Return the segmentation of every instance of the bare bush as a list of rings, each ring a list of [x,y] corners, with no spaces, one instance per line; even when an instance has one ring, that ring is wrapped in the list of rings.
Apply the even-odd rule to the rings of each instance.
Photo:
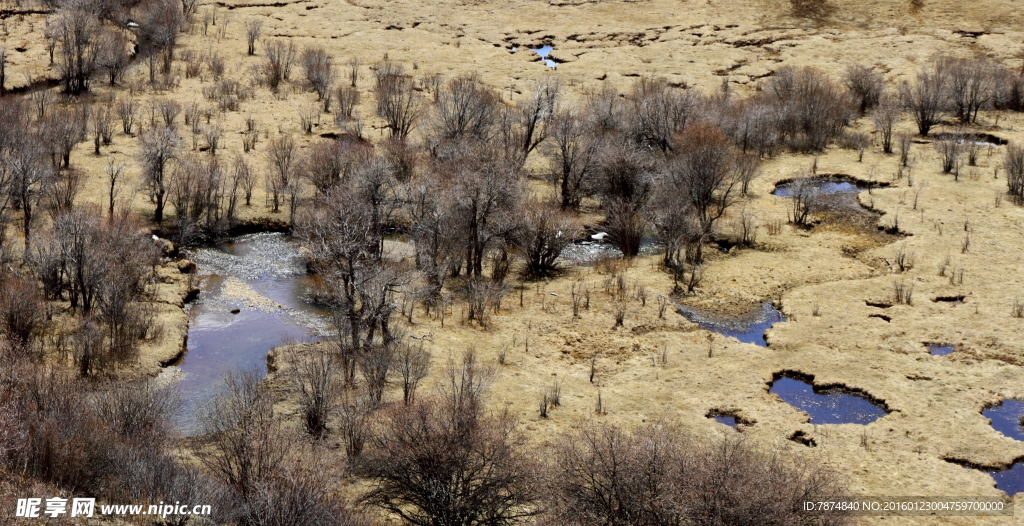
[[[392,135],[401,138],[406,138],[415,126],[422,113],[422,103],[420,97],[413,88],[411,78],[405,74],[402,67],[388,61],[377,64],[375,72],[376,81],[375,92],[377,100],[376,111],[377,115],[385,120],[386,124]]]
[[[360,96],[358,89],[348,86],[339,86],[336,91],[336,101],[338,109],[336,116],[336,120],[342,120],[346,121],[352,119],[355,107],[359,104]],[[338,127],[343,127],[340,122]]]
[[[265,61],[261,68],[263,80],[274,93],[278,92],[280,84],[284,81],[288,80],[296,57],[296,51],[294,43],[290,41],[287,44],[279,40],[274,40],[264,44]]]
[[[820,152],[838,135],[849,120],[853,111],[849,99],[835,83],[820,71],[812,68],[801,68],[785,67],[776,72],[770,79],[766,87],[769,103],[779,117],[778,126],[781,139],[792,150],[802,152]]]
[[[978,112],[992,101],[995,89],[996,69],[992,63],[986,59],[971,59],[944,57],[939,59],[940,66],[948,75],[948,91],[953,110],[961,124],[970,124],[976,122]]]
[[[402,378],[403,404],[408,405],[415,402],[415,396],[418,385],[427,375],[429,371],[431,354],[421,346],[403,345],[399,348],[396,359],[398,371]]]
[[[518,248],[523,252],[526,260],[526,272],[535,277],[543,276],[557,270],[557,261],[565,247],[569,246],[581,231],[578,221],[571,215],[562,211],[557,205],[527,205],[522,214],[521,224],[517,237]]]
[[[835,526],[851,523],[843,515],[809,516],[799,509],[808,494],[828,494],[842,491],[843,487],[838,474],[821,466],[759,451],[734,437],[696,443],[674,429],[649,424],[631,432],[608,426],[589,426],[563,436],[556,447],[553,464],[549,469],[544,497],[551,514],[552,524],[587,526],[614,524],[784,524],[812,526]]]
[[[335,79],[335,74],[333,66],[333,57],[320,47],[312,47],[304,50],[300,59],[303,68],[307,79],[318,96],[318,100],[322,100],[330,95],[330,91]]]
[[[585,118],[576,111],[568,110],[554,115],[548,127],[551,140],[544,149],[548,158],[553,180],[558,186],[562,207],[567,210],[577,210],[583,198],[593,192],[595,185],[595,178],[598,172],[598,156],[601,145],[600,139],[594,132]]]
[[[12,277],[0,280],[0,331],[15,348],[27,352],[33,345],[45,324],[45,310],[41,295],[36,284],[29,280]]]
[[[165,202],[167,194],[167,167],[170,161],[176,157],[180,142],[179,138],[173,128],[159,126],[150,128],[140,136],[140,154],[144,183],[155,205],[154,220],[159,223],[163,221]]]
[[[509,524],[538,513],[532,505],[536,499],[532,470],[521,449],[521,441],[510,419],[488,417],[442,402],[420,402],[409,406],[396,406],[388,410],[360,467],[360,473],[374,482],[374,488],[362,498],[363,502],[399,516],[411,525],[430,526],[442,521],[466,526],[492,524]]]
[[[930,129],[940,121],[945,114],[948,103],[948,86],[949,82],[948,73],[937,63],[930,68],[921,70],[917,74],[915,84],[904,82],[900,87],[900,93],[904,106],[911,114],[917,126],[920,135],[925,136],[929,133]]]
[[[262,21],[257,19],[249,19],[244,24],[247,46],[247,55],[255,55],[255,44],[262,34]]]
[[[1007,183],[1010,196],[1019,204],[1024,204],[1024,146],[1012,144],[1007,147],[1006,157],[1004,161],[1004,168],[1006,172]]]
[[[885,83],[884,79],[881,74],[867,66],[859,65],[851,65],[845,69],[843,82],[855,100],[861,115],[865,114],[879,103]]]
[[[880,135],[882,148],[884,153],[889,154],[893,153],[893,135],[894,127],[898,121],[901,113],[901,108],[896,99],[890,96],[883,96],[878,104],[871,114],[872,121]]]
[[[199,460],[227,484],[247,498],[256,492],[260,483],[269,479],[277,473],[292,446],[287,431],[273,414],[273,398],[260,387],[260,373],[255,370],[232,372],[225,377],[223,387],[209,404],[200,412],[199,421],[205,436],[205,443],[195,450]]]
[[[340,386],[337,381],[335,355],[323,349],[315,348],[301,349],[295,346],[286,349],[286,358],[290,368],[290,376],[293,384],[299,393],[299,405],[306,431],[315,439],[321,439],[326,431],[328,418],[336,412]]]
[[[936,150],[941,156],[943,173],[950,173],[959,172],[960,158],[963,153],[963,143],[957,138],[951,137],[935,141],[934,146]]]

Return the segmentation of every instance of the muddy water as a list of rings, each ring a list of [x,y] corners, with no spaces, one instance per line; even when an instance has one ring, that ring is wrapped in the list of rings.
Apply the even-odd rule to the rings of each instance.
[[[765,302],[762,306],[743,315],[732,318],[720,318],[685,305],[676,305],[678,312],[692,322],[697,323],[701,328],[727,336],[735,338],[741,342],[754,344],[760,346],[768,346],[764,334],[773,324],[786,320],[783,314],[769,302]]]
[[[777,395],[785,402],[810,415],[809,424],[867,424],[887,415],[886,411],[866,398],[855,394],[826,390],[815,389],[811,383],[802,379],[788,376],[782,376],[772,382],[769,392]]]
[[[185,404],[177,426],[185,434],[197,433],[196,409],[211,398],[225,373],[232,370],[257,368],[265,373],[268,350],[286,343],[315,341],[327,330],[327,313],[308,302],[305,297],[308,280],[304,263],[297,251],[298,247],[283,234],[254,234],[236,238],[213,247],[188,251],[185,255],[198,265],[201,292],[197,300],[188,306],[189,326],[187,352],[171,369],[180,379],[178,386]]]

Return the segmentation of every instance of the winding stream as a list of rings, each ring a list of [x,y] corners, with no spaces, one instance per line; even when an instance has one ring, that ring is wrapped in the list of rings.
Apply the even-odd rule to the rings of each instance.
[[[265,374],[267,353],[273,348],[284,344],[316,341],[327,329],[327,312],[308,302],[304,297],[309,278],[296,246],[285,234],[261,233],[237,237],[209,248],[202,248],[186,251],[185,256],[197,264],[201,291],[198,299],[186,307],[189,320],[187,350],[182,359],[169,367],[169,373],[180,377],[178,385],[184,404],[177,426],[184,435],[197,434],[196,409],[212,397],[224,375],[231,370],[257,368]]]

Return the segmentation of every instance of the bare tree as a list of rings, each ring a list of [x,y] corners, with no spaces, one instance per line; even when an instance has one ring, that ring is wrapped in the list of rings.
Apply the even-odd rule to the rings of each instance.
[[[108,188],[108,217],[114,216],[115,202],[116,198],[120,191],[123,185],[122,176],[124,164],[116,161],[112,158],[105,167],[104,171],[107,176]]]
[[[995,89],[996,69],[992,63],[986,59],[970,59],[943,57],[938,60],[937,67],[948,73],[948,93],[955,113],[961,124],[970,124],[976,121],[978,111],[990,102],[994,94]]]
[[[687,125],[697,105],[698,101],[691,91],[676,89],[668,85],[664,79],[641,78],[635,85],[629,96],[630,103],[626,134],[637,144],[649,146],[668,151],[671,147],[670,143],[672,135],[684,129]]]
[[[200,461],[226,483],[246,497],[256,491],[259,483],[275,475],[293,445],[281,421],[273,416],[273,399],[260,386],[260,373],[254,370],[229,373],[225,378],[222,389],[200,413],[199,422],[206,438],[205,444],[195,450]]]
[[[893,132],[895,124],[898,122],[901,112],[901,108],[896,98],[889,96],[883,96],[877,106],[871,113],[872,122],[881,135],[882,148],[884,153],[889,154],[893,153]]]
[[[934,146],[936,150],[942,157],[942,163],[943,173],[948,173],[959,172],[960,158],[963,153],[963,145],[960,139],[955,137],[949,137],[935,141]]]
[[[535,277],[545,276],[557,270],[557,261],[565,247],[572,244],[577,235],[581,232],[581,227],[575,217],[563,211],[556,205],[533,203],[526,206],[522,212],[521,224],[517,233],[517,246],[526,258],[526,272]]]
[[[57,64],[60,77],[64,84],[64,89],[69,93],[80,93],[88,90],[91,78],[95,70],[97,54],[97,42],[101,27],[97,18],[84,9],[60,9],[48,22],[52,30],[50,35],[59,45],[59,52]]]
[[[6,76],[7,52],[6,48],[0,47],[0,95],[5,94],[7,90],[6,87]]]
[[[583,116],[571,109],[554,115],[548,127],[551,139],[546,149],[552,176],[558,185],[562,208],[569,210],[577,210],[583,198],[594,189],[595,184],[594,179],[598,170],[598,155],[601,145],[600,139]]]
[[[335,73],[333,67],[333,57],[327,53],[322,47],[312,47],[304,50],[300,58],[307,79],[318,96],[318,100],[322,100],[330,95],[330,91],[335,79]]]
[[[856,101],[860,114],[864,115],[879,103],[885,84],[884,77],[870,67],[861,65],[851,65],[846,68],[843,80],[845,85]]]
[[[173,128],[157,126],[150,128],[140,136],[140,150],[141,164],[144,182],[155,205],[154,220],[159,223],[163,221],[164,210],[167,193],[167,183],[166,179],[168,163],[175,158],[181,142]]]
[[[440,140],[460,140],[464,138],[483,140],[489,139],[496,121],[499,102],[497,94],[482,83],[478,75],[472,74],[451,78],[437,93],[430,126],[432,135]]]
[[[948,90],[949,80],[947,71],[937,64],[928,69],[920,70],[917,74],[916,82],[912,85],[905,81],[900,87],[901,97],[905,108],[911,113],[916,124],[920,135],[926,136],[932,127],[939,122],[945,113],[948,103]]]
[[[135,118],[136,107],[134,99],[130,97],[117,100],[116,110],[119,118],[122,124],[122,130],[125,135],[131,135],[132,130]]]
[[[105,72],[109,86],[113,86],[120,80],[131,61],[131,56],[129,50],[129,42],[127,36],[121,30],[108,30],[103,32],[99,40],[96,61],[97,68]]]
[[[336,91],[336,98],[338,110],[335,118],[338,124],[339,128],[343,127],[344,122],[352,119],[354,108],[358,105],[360,98],[359,90],[348,86],[339,86]]]
[[[829,78],[817,69],[806,67],[802,68],[784,67],[771,77],[766,87],[768,103],[773,106],[778,116],[777,124],[783,142],[793,150],[804,152],[821,152],[831,140],[839,136],[854,111],[845,93]]]
[[[262,67],[264,81],[269,86],[272,91],[277,92],[281,82],[289,79],[291,70],[294,64],[296,57],[296,50],[293,42],[285,43],[279,40],[274,40],[264,44],[265,62]]]
[[[385,120],[387,127],[393,136],[405,139],[411,132],[422,114],[422,103],[419,96],[413,88],[411,80],[404,72],[402,67],[391,62],[385,60],[376,66],[375,75],[376,79],[375,90],[377,101],[376,111],[378,116]]]
[[[299,403],[306,431],[315,439],[321,439],[326,431],[328,418],[335,412],[339,393],[339,387],[336,376],[335,354],[319,348],[300,348],[294,346],[286,349],[286,357],[290,367],[290,376],[300,396]]]
[[[245,31],[247,43],[247,55],[255,55],[255,44],[262,34],[262,21],[257,19],[250,19],[245,22]]]
[[[402,377],[403,404],[409,405],[415,402],[415,396],[418,385],[427,375],[429,371],[431,354],[420,346],[406,345],[400,346],[396,358],[398,372]]]
[[[1006,158],[1004,162],[1004,168],[1007,174],[1007,179],[1008,189],[1011,196],[1018,204],[1024,204],[1024,147],[1012,143],[1007,149]]]
[[[409,406],[397,406],[387,411],[379,431],[372,439],[372,447],[364,456],[360,472],[374,482],[374,488],[362,498],[363,502],[399,516],[411,525],[430,526],[441,523],[457,526],[509,525],[535,514],[536,488],[531,467],[521,449],[521,441],[510,419],[486,417],[445,404],[420,402]]]

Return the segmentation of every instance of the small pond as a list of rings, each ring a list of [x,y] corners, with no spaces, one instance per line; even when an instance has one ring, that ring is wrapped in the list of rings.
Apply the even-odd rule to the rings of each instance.
[[[678,312],[692,322],[697,323],[701,328],[727,336],[735,338],[741,342],[754,344],[760,346],[768,346],[764,334],[773,324],[786,320],[785,316],[769,302],[765,302],[762,306],[740,316],[729,318],[717,317],[685,305],[676,305]]]
[[[1016,463],[1009,469],[998,471],[986,471],[995,481],[997,488],[1011,496],[1024,492],[1024,463]]]
[[[929,353],[934,356],[946,356],[950,354],[954,351],[954,346],[938,345],[928,345]]]
[[[777,395],[785,402],[810,415],[809,424],[868,424],[888,414],[884,408],[859,393],[829,388],[825,389],[815,388],[810,380],[801,379],[795,375],[783,374],[771,382],[769,392]]]
[[[187,435],[198,433],[195,410],[214,395],[224,374],[232,370],[258,368],[264,372],[268,350],[283,344],[315,341],[327,331],[327,313],[307,301],[304,296],[308,279],[304,262],[297,252],[297,245],[283,234],[262,233],[243,236],[220,243],[214,247],[189,250],[183,255],[197,264],[201,294],[187,308],[189,323],[187,350],[181,360],[169,367],[181,378],[178,384],[184,406],[178,422],[179,431]]]
[[[559,62],[548,57],[553,49],[553,46],[549,45],[545,45],[540,47],[531,47],[530,49],[536,53],[541,59],[544,64],[549,67],[553,69],[557,68]]]
[[[1010,399],[1004,401],[998,405],[983,411],[982,415],[991,420],[992,427],[1004,435],[1019,441],[1024,441],[1024,427],[1022,427],[1022,418],[1024,418],[1024,401]]]
[[[710,418],[714,419],[718,423],[726,425],[735,429],[738,427],[737,417],[733,416],[711,416]]]

